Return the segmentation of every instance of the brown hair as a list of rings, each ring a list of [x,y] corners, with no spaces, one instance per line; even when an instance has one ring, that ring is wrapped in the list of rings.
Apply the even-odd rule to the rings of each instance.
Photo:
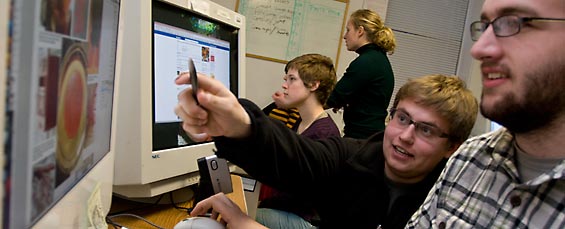
[[[464,142],[468,137],[474,125],[478,111],[478,103],[471,91],[466,88],[465,82],[456,76],[447,76],[438,74],[436,75],[428,75],[410,80],[400,88],[395,97],[393,108],[396,108],[399,102],[404,99],[412,99],[418,104],[435,109],[441,117],[445,118],[450,125],[448,132],[450,141],[457,144]]]
[[[296,69],[306,88],[311,88],[316,81],[319,81],[319,86],[315,92],[316,96],[322,105],[324,105],[336,84],[337,80],[336,72],[331,58],[318,54],[306,54],[295,58],[288,62],[285,67],[285,73],[288,73],[288,69]]]
[[[358,27],[362,26],[367,33],[367,37],[371,42],[376,44],[386,52],[392,54],[396,46],[396,42],[395,37],[393,32],[390,28],[385,26],[380,16],[375,12],[371,10],[367,9],[361,9],[352,13],[350,19],[354,26]]]

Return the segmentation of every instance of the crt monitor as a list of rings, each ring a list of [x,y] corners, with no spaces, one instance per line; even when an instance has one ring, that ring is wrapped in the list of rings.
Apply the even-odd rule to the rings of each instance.
[[[72,228],[105,227],[105,216],[110,209],[114,160],[113,147],[113,120],[114,89],[118,36],[120,0],[89,1],[85,0],[65,1],[38,0],[34,1],[9,1],[9,16],[0,21],[2,25],[9,25],[8,31],[1,40],[8,40],[8,49],[2,49],[2,61],[8,60],[2,93],[4,135],[3,149],[5,158],[3,184],[3,228]]]
[[[124,53],[121,65],[121,73],[124,77],[120,78],[117,137],[114,188],[114,194],[131,199],[141,199],[153,197],[189,186],[199,181],[197,159],[213,154],[214,142],[197,143],[190,140],[183,130],[181,121],[174,112],[178,93],[190,85],[176,86],[174,80],[180,72],[188,71],[188,59],[192,57],[197,71],[213,77],[226,85],[238,97],[245,97],[244,79],[245,73],[245,17],[208,0],[175,1],[171,0],[154,0],[150,1],[123,1],[123,17]]]

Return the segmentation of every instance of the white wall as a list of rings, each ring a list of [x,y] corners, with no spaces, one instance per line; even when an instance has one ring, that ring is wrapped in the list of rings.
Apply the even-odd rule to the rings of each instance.
[[[468,88],[472,91],[474,96],[480,101],[482,86],[481,73],[479,69],[480,65],[479,61],[473,59],[470,54],[470,50],[474,42],[470,38],[470,33],[469,29],[465,29],[464,32],[462,48],[457,73],[465,79]],[[480,12],[484,0],[470,0],[466,22],[466,28],[469,28],[470,24],[474,21],[480,20]],[[484,133],[490,129],[490,121],[485,118],[479,113],[474,127],[471,133],[472,136]]]
[[[274,91],[281,89],[282,79],[284,72],[284,64],[247,57],[246,61],[247,77],[247,97],[262,107],[272,102],[271,95]],[[478,69],[478,63],[470,57],[469,50],[472,44],[468,36],[468,28],[466,31],[457,74],[463,77],[467,82],[468,86],[474,93],[477,98],[480,98],[481,85],[480,76]],[[347,51],[343,40],[341,46],[341,52],[338,59],[337,71],[338,79],[342,76],[349,63],[358,55],[354,52]],[[483,0],[471,0],[468,15],[467,28],[470,23],[469,21],[479,18],[480,9],[482,5]],[[487,122],[481,115],[477,121],[472,133],[474,135],[482,133],[486,130]],[[349,20],[349,15],[354,11],[363,7],[365,0],[350,0],[347,15]],[[230,9],[235,10],[237,0],[211,0],[221,5]],[[332,117],[339,127],[343,127],[342,119],[340,114],[332,114]],[[383,18],[387,15],[382,15]]]
[[[281,89],[282,79],[284,72],[284,64],[247,57],[247,97],[255,102],[260,106],[264,106],[272,102],[271,95],[275,90]],[[337,72],[338,78],[341,77],[347,66],[357,55],[353,52],[348,52],[343,41],[341,47],[341,52],[338,61]],[[236,0],[211,0],[221,5],[230,9],[235,10]],[[361,8],[364,0],[350,0],[348,15],[355,10]]]
[[[265,106],[272,102],[271,96],[274,91],[281,89],[282,79],[284,72],[284,64],[247,57],[246,62],[247,79],[246,92],[247,98],[253,101],[261,107]],[[345,44],[342,39],[341,50],[337,63],[338,63],[336,71],[339,79],[343,74],[348,65],[358,55],[354,52],[347,51]],[[350,0],[347,14],[348,16],[347,21],[352,12],[363,7],[363,0]],[[236,0],[211,0],[229,9],[235,10]],[[341,114],[335,114],[329,112],[340,129],[342,129],[343,125]]]

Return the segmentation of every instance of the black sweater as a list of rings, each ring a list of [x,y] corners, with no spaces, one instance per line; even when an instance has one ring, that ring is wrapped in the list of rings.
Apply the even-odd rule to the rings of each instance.
[[[378,133],[365,140],[358,140],[336,137],[315,141],[298,135],[279,122],[273,122],[252,102],[243,99],[239,101],[251,117],[252,135],[245,139],[233,139],[222,137],[214,138],[218,155],[239,166],[256,179],[276,188],[313,201],[321,219],[320,228],[376,228],[380,225],[384,228],[402,228],[411,216],[421,204],[445,165],[445,160],[421,182],[410,186],[403,195],[399,197],[389,211],[389,194],[384,175],[384,159],[382,150],[383,132]]]

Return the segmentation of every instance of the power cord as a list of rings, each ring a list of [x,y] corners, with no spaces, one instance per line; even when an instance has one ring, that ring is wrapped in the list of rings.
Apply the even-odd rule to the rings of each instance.
[[[182,211],[186,211],[188,216],[189,214],[190,216],[190,212],[191,212],[193,208],[189,208],[178,206],[175,201],[174,201],[172,192],[169,192],[169,196],[172,206],[176,209],[178,209]]]
[[[113,220],[108,217],[110,216],[106,216],[105,219],[106,223],[108,223],[108,224],[113,226],[114,229],[119,229],[124,228],[124,226],[118,223],[113,221]]]

